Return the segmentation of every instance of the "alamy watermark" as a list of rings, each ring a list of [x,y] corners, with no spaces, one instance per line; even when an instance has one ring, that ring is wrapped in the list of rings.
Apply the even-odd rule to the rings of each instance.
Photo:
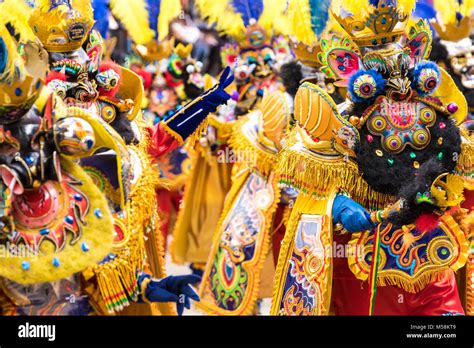
[[[245,163],[250,166],[257,165],[257,157],[255,151],[249,150],[238,150],[236,151],[228,147],[226,147],[217,151],[217,163]]]

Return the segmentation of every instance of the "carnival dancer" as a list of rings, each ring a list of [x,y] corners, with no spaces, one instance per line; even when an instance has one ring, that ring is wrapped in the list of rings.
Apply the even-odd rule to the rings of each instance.
[[[184,105],[204,92],[205,80],[213,84],[210,76],[204,77],[201,72],[202,64],[191,57],[192,45],[186,45],[178,44],[170,54],[170,55],[155,65],[154,74],[143,68],[135,71],[150,81],[149,86],[146,90],[148,102],[144,114],[145,119],[155,125],[162,121],[165,121]],[[182,146],[157,158],[156,164],[160,173],[160,183],[157,189],[158,211],[161,222],[161,229],[164,239],[165,247],[168,235],[173,228],[175,220],[181,205],[184,186],[191,169],[191,163],[186,146]]]
[[[103,260],[113,249],[114,221],[105,196],[76,162],[80,158],[88,156],[101,148],[115,148],[115,141],[94,117],[80,108],[66,106],[59,97],[43,86],[48,66],[48,55],[28,24],[30,9],[21,3],[7,0],[1,4],[0,36],[5,64],[1,74],[2,104],[2,152],[1,156],[2,194],[2,235],[1,242],[7,252],[0,265],[1,283],[1,311],[3,315],[86,315],[97,313],[97,304],[88,294],[85,273]],[[193,279],[179,278],[170,278],[160,285],[157,281],[149,281],[148,296],[156,300],[177,302],[177,296],[181,294],[197,298],[187,284]],[[134,296],[146,297],[145,293],[138,292]]]
[[[326,93],[316,86],[307,83],[300,87],[295,100],[295,110],[297,142],[281,152],[279,167],[283,180],[301,189],[292,211],[278,262],[272,307],[272,314],[291,315],[324,315],[333,310],[336,315],[352,314],[433,315],[463,313],[453,273],[465,264],[467,256],[468,241],[458,222],[462,221],[462,212],[457,208],[462,201],[463,179],[455,173],[456,164],[463,159],[459,125],[467,113],[466,101],[448,74],[434,63],[427,61],[431,47],[431,33],[426,23],[421,20],[404,30],[413,6],[407,2],[373,1],[365,4],[333,4],[332,12],[347,34],[321,41],[321,51],[318,56],[327,76],[336,78],[338,85],[347,86],[349,101],[338,107]],[[335,233],[350,233],[347,237],[337,238]],[[338,245],[347,246],[339,256]]]
[[[307,0],[295,0],[288,3],[287,15],[290,25],[290,47],[295,58],[282,65],[280,69],[280,75],[287,97],[290,98],[291,111],[293,115],[293,102],[299,86],[305,82],[309,82],[318,86],[328,93],[336,103],[344,102],[342,88],[334,85],[334,79],[328,78],[320,71],[321,65],[317,57],[320,50],[319,41],[322,35],[331,31],[335,26],[334,20],[330,21],[329,10],[331,0],[321,1],[315,4]],[[277,263],[281,244],[294,201],[298,191],[289,186],[283,186],[282,191],[289,204],[279,205],[272,231],[272,242],[274,262]]]
[[[88,2],[66,1],[42,1],[32,15],[29,23],[50,54],[50,63],[54,78],[49,80],[49,86],[55,90],[68,102],[89,111],[98,124],[102,125],[102,132],[111,136],[114,140],[113,151],[97,151],[93,155],[81,160],[81,165],[94,180],[107,194],[108,202],[114,215],[115,236],[113,249],[102,262],[82,272],[88,285],[83,288],[100,307],[95,309],[101,314],[119,312],[133,301],[154,302],[173,300],[183,293],[187,299],[178,303],[179,314],[190,305],[187,293],[194,299],[199,299],[188,286],[199,279],[191,276],[154,279],[145,272],[148,267],[153,275],[164,278],[164,271],[161,244],[156,241],[160,236],[156,211],[155,188],[157,179],[152,170],[149,156],[156,157],[174,148],[200,126],[209,112],[214,111],[219,104],[229,97],[221,88],[232,80],[224,81],[228,75],[224,72],[221,84],[185,106],[165,123],[148,129],[140,125],[139,114],[143,91],[140,78],[130,71],[112,64],[102,64],[100,36],[95,33],[88,35],[93,23],[92,10]],[[159,309],[164,314],[172,313],[166,304]],[[87,38],[86,50],[80,47]],[[145,238],[152,239],[154,243],[145,243]],[[75,36],[68,35],[74,27]]]
[[[274,279],[274,265],[277,261],[281,242],[285,233],[286,226],[297,191],[287,185],[281,188],[277,186],[275,158],[284,141],[292,141],[284,138],[294,123],[290,118],[293,111],[293,102],[298,86],[305,81],[313,81],[326,90],[332,86],[317,69],[321,65],[317,60],[318,46],[318,38],[325,29],[328,18],[329,2],[320,2],[320,7],[310,7],[308,1],[292,1],[288,9],[293,40],[291,45],[298,60],[284,63],[280,69],[283,84],[287,90],[285,94],[277,92],[264,96],[258,111],[252,112],[238,121],[230,140],[232,150],[244,164],[234,179],[225,203],[223,213],[213,240],[213,244],[200,289],[201,303],[198,305],[209,313],[231,315],[255,313],[256,300],[267,297],[265,278]],[[263,135],[268,133],[276,146],[272,147]],[[254,130],[258,136],[253,141],[249,129]],[[273,156],[266,152],[269,148],[273,148]],[[262,175],[268,180],[254,180]],[[257,123],[255,115],[263,119]],[[266,251],[273,251],[272,258]],[[279,128],[276,122],[281,122]],[[283,126],[286,119],[286,127]]]
[[[209,257],[201,284],[200,293],[202,300],[199,306],[210,313],[225,315],[246,315],[254,313],[257,298],[261,297],[261,273],[271,249],[271,232],[274,222],[276,210],[281,198],[277,180],[273,171],[277,154],[281,146],[281,141],[289,128],[290,108],[286,97],[280,92],[275,92],[264,97],[259,109],[252,112],[238,121],[230,138],[229,144],[241,163],[241,170],[233,179],[232,186],[226,198],[221,218],[218,223]]]
[[[195,3],[209,24],[215,24],[218,31],[231,37],[235,43],[225,45],[221,52],[223,65],[232,67],[236,76],[235,91],[232,95],[235,102],[232,107],[222,108],[218,115],[210,118],[211,129],[208,131],[208,135],[195,144],[195,154],[192,164],[192,172],[186,184],[183,201],[184,205],[179,214],[174,232],[171,250],[174,261],[178,263],[190,262],[195,273],[201,274],[208,258],[213,236],[224,204],[224,200],[231,186],[231,181],[232,167],[233,154],[228,145],[228,139],[232,132],[233,124],[238,117],[247,113],[258,106],[264,93],[278,90],[281,85],[274,70],[276,57],[272,42],[275,35],[281,32],[281,20],[285,6],[283,1],[232,1],[224,0],[214,1],[200,0]]]

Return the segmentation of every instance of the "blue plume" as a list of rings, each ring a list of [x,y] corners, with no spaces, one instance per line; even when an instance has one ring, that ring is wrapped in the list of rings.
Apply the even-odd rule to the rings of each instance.
[[[109,13],[110,11],[109,6],[110,0],[92,0],[91,2],[94,12],[94,19],[95,21],[94,28],[99,31],[102,37],[106,38],[108,32],[109,24]]]
[[[8,59],[8,52],[7,47],[4,40],[1,37],[0,40],[0,74],[4,74]]]
[[[263,4],[263,0],[232,0],[232,5],[235,11],[240,14],[246,27],[248,24],[249,26],[250,19],[254,19],[258,21],[263,11],[264,6]]]
[[[383,4],[393,6],[397,4],[397,0],[369,0],[369,4],[375,7],[378,7],[380,3],[381,1],[382,3]]]
[[[309,3],[311,15],[311,27],[314,32],[319,38],[323,31],[329,18],[329,11],[331,0],[309,0]]]
[[[147,6],[149,18],[149,25],[151,29],[155,31],[155,38],[157,37],[158,33],[158,19],[160,12],[160,10],[161,0],[147,0]]]
[[[422,0],[418,1],[417,0],[414,16],[420,18],[432,19],[436,18],[436,10],[435,10],[431,1]]]

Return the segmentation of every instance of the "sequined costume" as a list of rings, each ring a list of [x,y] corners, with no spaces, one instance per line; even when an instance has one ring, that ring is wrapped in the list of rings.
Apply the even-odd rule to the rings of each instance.
[[[158,179],[151,167],[150,156],[157,157],[179,145],[199,127],[209,112],[213,112],[218,105],[230,97],[217,86],[186,105],[165,123],[148,129],[141,125],[138,117],[143,90],[140,78],[130,71],[115,65],[101,62],[102,46],[99,34],[93,31],[88,35],[93,23],[91,9],[89,2],[64,1],[41,1],[29,19],[30,26],[49,52],[51,73],[48,79],[48,86],[70,105],[74,105],[81,120],[66,119],[70,124],[57,123],[65,135],[53,139],[66,151],[86,152],[80,162],[81,168],[74,162],[71,171],[76,177],[81,173],[88,173],[78,177],[93,192],[106,192],[99,198],[86,199],[75,189],[76,181],[63,179],[66,190],[76,204],[78,217],[67,215],[64,220],[73,230],[80,229],[75,219],[85,219],[90,215],[102,222],[101,227],[88,221],[88,229],[94,229],[114,239],[102,244],[73,243],[85,256],[83,262],[74,259],[66,260],[53,259],[52,266],[59,270],[65,269],[63,276],[69,276],[79,271],[80,285],[75,281],[73,287],[68,286],[76,296],[79,290],[81,298],[87,297],[90,305],[90,314],[113,314],[138,301],[151,308],[150,314],[156,313],[154,301],[158,301],[165,288],[176,287],[185,278],[169,277],[159,280],[151,279],[147,271],[159,278],[165,277],[156,206],[155,189]],[[71,142],[69,133],[87,121],[96,129],[96,143],[90,139],[83,145]],[[22,283],[36,283],[32,265],[24,268],[29,272]],[[19,295],[19,290],[31,291],[8,282],[8,295]],[[159,309],[162,314],[173,314],[173,309],[164,301]],[[52,307],[64,302],[64,296],[54,296],[50,299]],[[86,263],[88,255],[95,255],[102,251],[102,257]],[[78,128],[77,133],[83,137],[89,134],[91,130]],[[46,199],[36,195],[32,197],[38,206]],[[62,278],[51,272],[44,280],[54,280]],[[52,288],[64,286],[62,280]],[[40,291],[51,287],[32,287]],[[94,208],[90,205],[103,204],[102,208]],[[48,313],[41,309],[30,313]],[[51,233],[48,229],[42,229],[43,234]],[[76,149],[79,145],[88,147]],[[68,266],[72,262],[74,267]]]
[[[144,112],[144,117],[147,123],[153,125],[166,120],[190,100],[197,97],[205,90],[205,79],[201,72],[202,64],[191,57],[192,45],[186,45],[178,44],[168,55],[158,62],[153,63],[147,62],[150,58],[146,56],[142,57],[140,63],[132,63],[131,68],[139,74],[144,80],[147,100]],[[161,228],[164,239],[165,247],[168,235],[173,228],[181,203],[184,186],[191,169],[191,163],[186,146],[181,146],[156,159],[155,163],[160,174],[160,186],[157,190],[158,210],[161,222]],[[211,78],[206,75],[206,80],[212,84]]]
[[[234,165],[232,152],[228,142],[235,122],[239,116],[244,115],[258,106],[264,94],[282,89],[276,71],[275,39],[277,34],[282,32],[283,25],[277,21],[283,17],[284,5],[283,1],[243,1],[251,8],[249,12],[227,0],[218,1],[197,1],[196,4],[209,24],[215,24],[219,31],[232,37],[233,43],[226,44],[221,50],[222,64],[233,69],[236,81],[232,88],[233,105],[229,105],[210,119],[211,128],[206,136],[194,145],[195,155],[192,164],[193,169],[187,182],[183,200],[184,205],[178,216],[177,223],[173,233],[174,238],[171,250],[173,258],[178,263],[191,262],[194,269],[201,273],[207,261],[212,241],[212,237],[217,226],[221,212],[224,206],[224,200],[231,187],[232,181],[232,172],[238,172],[238,165]],[[289,53],[289,48],[280,42],[282,54]]]
[[[261,281],[263,267],[269,257],[272,270],[271,235],[275,222],[275,213],[281,201],[281,195],[273,169],[285,132],[289,131],[290,117],[290,109],[287,99],[283,93],[275,92],[264,97],[259,110],[250,113],[239,120],[230,139],[231,149],[236,154],[240,169],[235,175],[229,192],[213,239],[213,243],[200,288],[201,301],[199,307],[210,313],[225,315],[248,315],[254,312],[257,298],[262,294]],[[273,278],[273,271],[269,270],[269,278]]]
[[[333,3],[331,13],[344,31],[321,40],[318,58],[326,75],[336,79],[336,85],[347,87],[348,101],[337,106],[327,93],[317,86],[306,83],[301,86],[295,98],[295,141],[280,153],[279,167],[282,181],[301,190],[293,207],[279,256],[271,314],[280,315],[375,314],[422,315],[459,314],[463,313],[453,274],[466,263],[468,248],[467,231],[462,229],[463,214],[458,208],[463,199],[463,179],[455,173],[455,166],[465,159],[461,146],[460,125],[468,111],[466,101],[448,74],[434,63],[427,61],[431,47],[431,34],[428,26],[422,19],[405,27],[412,8],[407,2],[383,1],[354,4],[342,1]],[[398,305],[395,293],[402,294],[403,305]]]

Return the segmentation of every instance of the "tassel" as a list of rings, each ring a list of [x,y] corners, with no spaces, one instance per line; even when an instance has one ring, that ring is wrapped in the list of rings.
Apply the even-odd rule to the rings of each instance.
[[[318,198],[327,198],[329,193],[329,188],[334,185],[339,186],[341,190],[348,192],[354,199],[366,207],[372,210],[382,209],[390,203],[395,201],[394,197],[376,192],[363,179],[358,173],[357,165],[349,161],[345,161],[342,157],[335,159],[333,157],[317,155],[312,153],[308,153],[297,144],[279,153],[276,170],[279,175],[281,183],[293,186],[301,190],[303,194],[313,195]]]
[[[372,316],[374,315],[375,304],[375,300],[377,288],[377,280],[378,268],[380,257],[380,225],[375,229],[374,241],[372,251],[372,263],[370,271],[369,282],[370,293],[369,304],[369,315]]]
[[[151,161],[146,151],[149,144],[149,138],[145,136],[146,132],[142,131],[143,138],[138,146],[129,146],[130,150],[139,156],[142,169],[140,180],[133,186],[126,208],[125,225],[129,238],[126,244],[114,251],[115,257],[108,261],[94,266],[93,271],[96,277],[101,298],[110,314],[121,311],[125,307],[129,305],[131,301],[136,301],[139,291],[136,271],[144,269],[145,253],[145,234],[152,226],[156,226],[156,203],[155,188],[158,184],[159,178],[151,165]],[[156,260],[164,260],[163,249],[155,251],[162,256]],[[138,127],[144,127],[139,122]]]
[[[276,163],[276,154],[266,151],[258,145],[258,139],[251,140],[242,132],[241,127],[249,119],[244,118],[238,121],[233,133],[229,140],[231,148],[238,158],[238,161],[246,164],[251,169],[256,169],[264,176],[268,176],[273,170]]]
[[[450,269],[444,268],[437,268],[436,270],[428,271],[424,274],[417,278],[416,281],[409,282],[404,280],[399,277],[377,277],[377,286],[396,286],[410,293],[417,293],[424,289],[428,284],[437,281],[442,280],[448,273]]]

